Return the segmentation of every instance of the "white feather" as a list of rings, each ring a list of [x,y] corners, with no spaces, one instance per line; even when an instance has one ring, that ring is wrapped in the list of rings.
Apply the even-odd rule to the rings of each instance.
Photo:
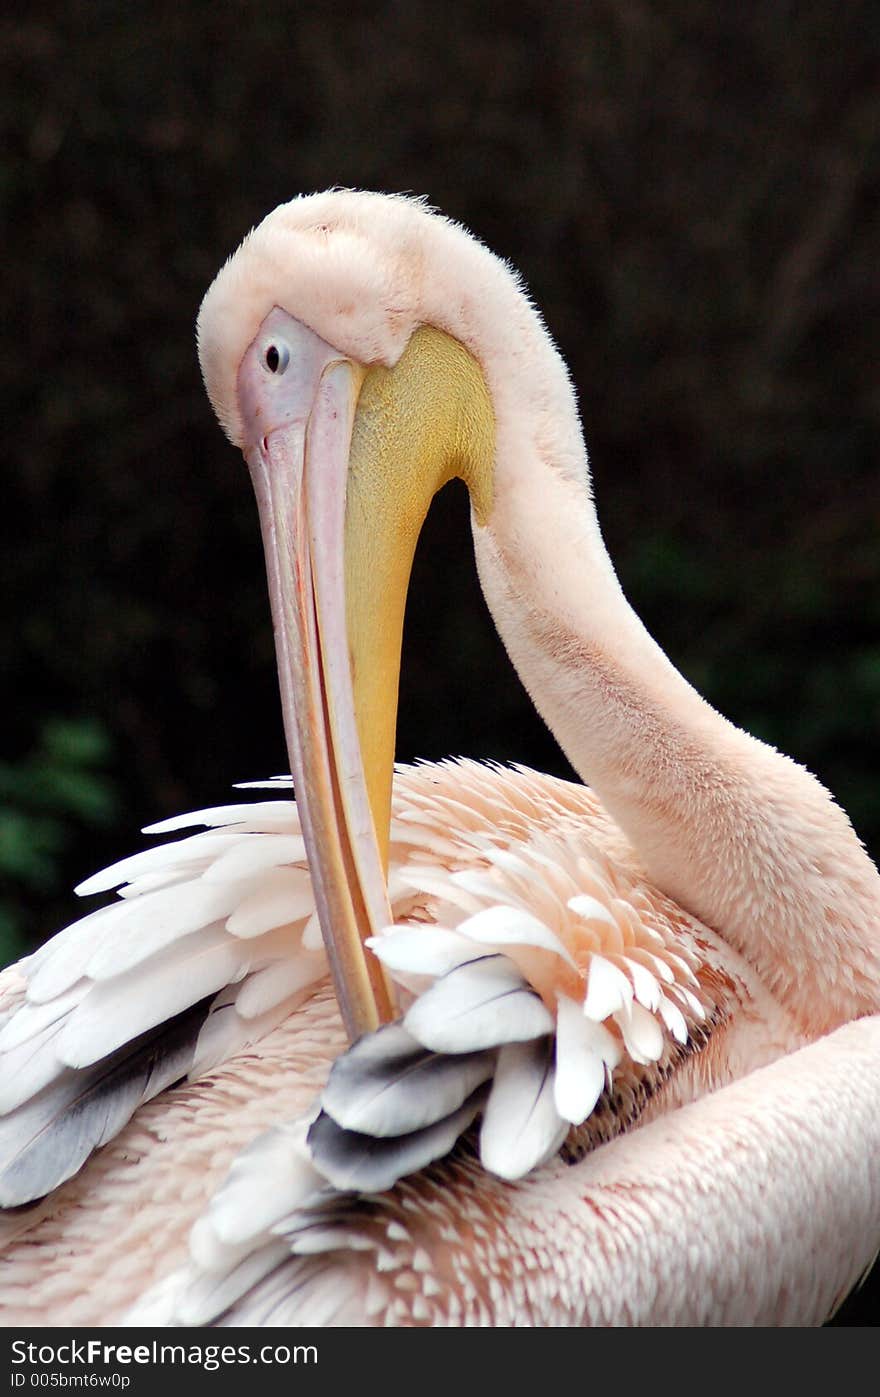
[[[275,1127],[261,1135],[234,1160],[227,1178],[213,1198],[205,1219],[216,1240],[226,1245],[236,1246],[257,1238],[301,1205],[326,1182],[311,1163],[306,1143],[307,1132],[315,1113]]]
[[[232,1306],[222,1322],[244,1327],[293,1327],[297,1330],[335,1326],[349,1326],[360,1323],[364,1304],[364,1285],[359,1273],[345,1269],[341,1271],[328,1260],[315,1265],[310,1259],[288,1258],[286,1264],[275,1263],[261,1283],[254,1285]],[[386,1303],[386,1324],[392,1312],[392,1303]]]
[[[579,1124],[591,1113],[605,1086],[606,1078],[605,1062],[594,1041],[597,1030],[611,1038],[607,1031],[584,1016],[581,1005],[564,995],[558,995],[556,1064],[554,1095],[556,1110],[563,1120]]]
[[[679,971],[680,975],[695,988],[700,989],[699,982],[690,965],[684,957],[679,954],[667,949],[666,954],[666,959],[671,966]]]
[[[286,820],[296,820],[295,828],[300,828],[293,801],[268,801],[268,802],[231,804],[209,808],[172,817],[144,827],[142,832],[146,834],[160,834],[200,825],[215,827],[238,824],[251,820],[269,821]]]
[[[4,1016],[19,1003],[27,985],[28,976],[32,974],[45,950],[45,945],[33,953],[9,965],[0,971],[0,1015]]]
[[[200,1032],[188,1074],[189,1080],[195,1080],[226,1061],[235,1054],[258,1042],[274,1028],[288,1018],[302,1002],[309,991],[306,987],[286,996],[259,1015],[247,1018],[239,1014],[235,997],[236,986],[229,986],[218,995]]]
[[[115,902],[87,915],[58,933],[43,947],[29,981],[27,994],[30,1002],[44,1003],[65,992],[85,975],[87,963],[94,950],[113,929],[116,915],[125,905]]]
[[[132,904],[122,904],[114,908],[113,936],[106,939],[90,958],[85,969],[87,975],[98,982],[108,980],[128,971],[161,951],[224,918],[255,890],[256,880],[212,886],[197,880],[185,885],[154,892]]]
[[[461,844],[441,836],[436,829],[436,816],[428,813],[410,812],[403,818],[393,819],[391,823],[390,836],[392,843],[417,846],[422,854],[429,853],[441,859],[452,859],[461,858]]]
[[[483,943],[497,945],[526,945],[546,950],[560,957],[576,971],[576,963],[560,939],[546,925],[533,915],[511,907],[496,905],[479,912],[460,923],[457,929],[459,934]]]
[[[602,956],[594,954],[590,961],[588,976],[588,988],[582,1012],[589,1018],[597,1022],[604,1020],[631,1003],[633,999],[633,987],[626,975],[616,966]]]
[[[238,879],[283,865],[303,863],[306,857],[305,844],[301,836],[289,834],[249,834],[243,835],[204,872],[203,877],[204,882],[214,883]]]
[[[481,905],[480,900],[459,886],[448,872],[432,867],[427,868],[414,865],[408,865],[399,871],[399,878],[402,883],[416,891],[438,898],[450,903],[468,913],[478,910]]]
[[[118,1322],[121,1327],[141,1327],[160,1328],[172,1325],[178,1301],[188,1278],[188,1272],[184,1269],[173,1272],[157,1282],[143,1295],[134,1304]]]
[[[46,1025],[41,1031],[3,1054],[0,1084],[0,1115],[12,1114],[62,1074],[64,1069],[58,1058],[56,1041],[65,1023],[63,1019]]]
[[[658,978],[666,984],[671,984],[675,982],[675,976],[673,971],[666,961],[659,956],[640,947],[628,947],[627,952],[628,959],[636,961],[655,972]]]
[[[609,909],[596,898],[591,895],[581,893],[567,899],[567,907],[588,922],[599,922],[617,930],[617,923]]]
[[[322,979],[327,972],[327,960],[323,952],[292,951],[289,959],[267,965],[250,976],[240,989],[235,1000],[236,1011],[245,1019],[251,1019],[268,1012],[290,996]]]
[[[310,877],[305,869],[283,867],[273,869],[258,880],[249,884],[247,895],[239,900],[227,923],[227,930],[238,938],[250,938],[279,927],[303,920],[314,912],[315,904]],[[240,888],[241,884],[223,884],[222,887]]]
[[[460,965],[480,955],[473,942],[455,932],[441,927],[421,925],[406,925],[387,929],[379,935],[368,939],[367,944],[391,972],[439,977]]]
[[[226,848],[240,840],[239,834],[219,834],[211,832],[203,832],[175,842],[150,848],[120,860],[80,883],[75,889],[77,895],[84,896],[108,891],[142,876],[176,868],[180,863],[205,866]]]
[[[667,1029],[679,1043],[686,1044],[688,1040],[688,1030],[686,1021],[679,1008],[670,1001],[665,995],[661,995],[658,1007],[658,1011]]]
[[[78,1004],[88,990],[88,983],[84,981],[76,984],[63,994],[47,1003],[39,1004],[24,1003],[0,1032],[0,1054],[4,1055],[56,1022]]]
[[[274,1242],[248,1254],[229,1272],[210,1272],[197,1275],[178,1295],[175,1307],[175,1323],[183,1326],[198,1327],[210,1324],[222,1315],[232,1304],[254,1288],[262,1278],[290,1256],[285,1242]]]
[[[188,881],[201,874],[201,866],[188,864],[172,870],[142,875],[130,883],[117,889],[117,897],[128,901],[152,892]]]
[[[535,882],[536,872],[533,866],[520,856],[509,849],[499,847],[486,838],[485,856],[492,864],[506,872],[528,883]]]
[[[502,884],[491,876],[490,872],[479,870],[466,869],[457,871],[449,877],[456,887],[474,895],[482,901],[497,904],[502,892]],[[504,888],[503,895],[509,897],[509,889]],[[513,900],[520,902],[518,898]]]
[[[434,1051],[456,1053],[473,1051],[503,1043],[526,1040],[553,1031],[553,1019],[540,999],[530,988],[519,972],[506,957],[496,955],[474,961],[451,971],[439,980],[414,1003],[404,1019],[405,1028],[420,1042]]]
[[[633,1060],[638,1063],[645,1064],[659,1060],[664,1048],[664,1040],[662,1030],[655,1017],[640,1004],[633,1002],[613,1015],[615,1020],[621,1030],[626,1048]]]
[[[561,1119],[554,1102],[554,1073],[545,1040],[534,1043],[513,1043],[502,1048],[480,1133],[480,1155],[485,1168],[500,1177],[511,1180],[518,1179],[550,1158],[559,1148],[568,1132],[568,1122]]]
[[[534,915],[528,898],[517,890],[509,876],[501,880],[494,879],[490,872],[476,869],[464,869],[452,876],[462,892],[470,892],[478,901],[477,906],[483,905],[487,902],[497,905],[501,896],[508,905],[528,914]],[[532,883],[540,885],[540,877],[534,869],[529,869]]]
[[[189,1250],[192,1261],[201,1271],[218,1273],[226,1269],[231,1269],[259,1244],[250,1237],[245,1241],[235,1244],[228,1244],[219,1238],[213,1226],[209,1212],[200,1216],[193,1225],[189,1237]]]
[[[682,985],[676,983],[669,986],[669,993],[676,995],[689,1010],[698,1022],[703,1022],[707,1016],[701,1003],[693,993]]]
[[[624,970],[631,976],[636,1000],[650,1012],[654,1012],[658,1009],[661,997],[660,988],[656,978],[642,964],[631,957],[622,957]]]
[[[196,932],[152,963],[135,967],[105,983],[97,985],[70,1016],[60,1036],[57,1049],[60,1060],[71,1067],[87,1067],[139,1034],[171,1017],[246,973],[249,965],[242,957],[241,944],[227,936],[219,925]]]

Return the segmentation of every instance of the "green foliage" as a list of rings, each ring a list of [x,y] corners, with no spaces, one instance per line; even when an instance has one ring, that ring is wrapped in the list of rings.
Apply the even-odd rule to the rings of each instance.
[[[118,807],[113,782],[105,770],[113,753],[105,730],[93,719],[45,719],[34,749],[17,762],[0,762],[0,963],[7,963],[25,950],[31,925],[27,909],[29,900],[41,903],[61,890],[63,858],[78,829],[108,825]]]

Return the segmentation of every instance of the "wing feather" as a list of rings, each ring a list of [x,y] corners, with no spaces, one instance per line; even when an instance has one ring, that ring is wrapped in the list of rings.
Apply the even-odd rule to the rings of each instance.
[[[433,1124],[456,1111],[493,1070],[496,1055],[491,1051],[450,1055],[434,1053],[426,1049],[398,1022],[363,1037],[335,1062],[322,1096],[323,1109],[344,1129],[384,1137],[406,1134]]]
[[[66,1071],[18,1111],[0,1119],[0,1207],[14,1207],[40,1198],[76,1173],[90,1153],[115,1135],[131,1117],[138,1106],[183,1077],[190,1063],[199,1030],[209,1007],[204,1000],[151,1031],[145,1033],[86,1072]]]
[[[539,997],[510,960],[501,955],[488,955],[455,968],[436,981],[414,1004],[405,1017],[404,1023],[409,1032],[425,1046],[442,1053],[470,1052],[508,1042],[534,1038],[553,1031],[553,1019]]]
[[[401,1178],[446,1155],[482,1109],[486,1096],[486,1086],[481,1086],[452,1114],[426,1127],[397,1137],[381,1138],[342,1129],[326,1112],[320,1114],[309,1131],[308,1141],[313,1159],[320,1171],[337,1189],[362,1193],[377,1193],[389,1189]]]
[[[559,1116],[554,1097],[553,1039],[545,1038],[533,1042],[508,1044],[501,1050],[490,1096],[486,1108],[480,1134],[480,1156],[485,1167],[502,1178],[516,1179],[545,1162],[561,1147],[570,1125]]]

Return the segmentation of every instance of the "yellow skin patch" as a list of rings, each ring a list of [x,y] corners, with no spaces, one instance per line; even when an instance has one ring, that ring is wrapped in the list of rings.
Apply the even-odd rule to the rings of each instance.
[[[453,477],[466,483],[477,520],[484,524],[492,507],[496,426],[491,401],[480,365],[460,343],[432,327],[417,329],[395,368],[373,367],[365,372],[354,423],[347,488],[345,539],[346,611],[356,717],[366,785],[383,865],[387,869],[392,780],[403,622],[411,568],[419,535],[434,495]]]

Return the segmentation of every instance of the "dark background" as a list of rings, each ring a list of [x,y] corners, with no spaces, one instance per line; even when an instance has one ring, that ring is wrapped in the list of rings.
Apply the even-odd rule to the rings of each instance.
[[[2,670],[6,685],[0,789],[0,934],[7,959],[76,915],[71,884],[138,845],[137,827],[170,812],[226,800],[230,783],[285,769],[258,529],[245,467],[217,428],[199,382],[191,331],[200,300],[215,272],[254,221],[292,195],[337,184],[424,193],[522,270],[577,381],[605,539],[632,602],[678,666],[725,714],[808,764],[837,793],[872,852],[880,850],[880,577],[877,365],[880,9],[872,4],[602,0],[590,3],[404,0],[329,6],[227,3],[40,4],[0,22],[3,248]],[[462,491],[439,500],[417,561],[405,646],[398,756],[468,753],[567,770],[512,673],[478,594]],[[876,1298],[849,1313],[873,1320]]]

